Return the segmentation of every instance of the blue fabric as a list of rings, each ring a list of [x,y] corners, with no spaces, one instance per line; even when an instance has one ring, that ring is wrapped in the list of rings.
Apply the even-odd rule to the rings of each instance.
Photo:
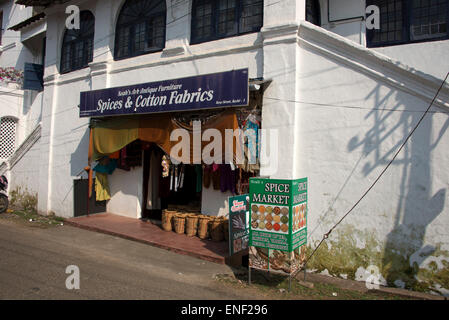
[[[97,164],[94,168],[93,170],[100,173],[112,174],[115,169],[116,169],[117,165],[117,159],[110,159],[108,164],[107,165]]]
[[[248,153],[249,162],[255,164],[257,160],[259,152],[258,147],[259,142],[258,141],[258,135],[259,125],[249,120],[248,120],[245,125],[243,129],[246,131],[247,130],[253,130],[255,137],[252,138],[249,136],[246,144],[248,148],[249,154]]]

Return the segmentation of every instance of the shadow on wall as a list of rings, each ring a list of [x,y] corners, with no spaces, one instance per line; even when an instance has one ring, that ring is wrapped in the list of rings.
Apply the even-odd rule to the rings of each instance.
[[[391,166],[402,169],[402,173],[399,183],[400,189],[399,201],[395,215],[393,230],[388,234],[383,253],[381,271],[388,284],[402,286],[416,290],[423,286],[417,279],[420,263],[428,257],[434,254],[437,248],[429,245],[424,246],[424,240],[427,226],[443,211],[445,203],[446,189],[442,188],[435,193],[431,194],[432,182],[432,152],[440,142],[449,125],[449,116],[434,143],[432,139],[432,129],[433,117],[445,114],[440,112],[427,114],[423,121],[405,146]],[[385,167],[422,116],[422,112],[408,109],[404,111],[399,109],[404,104],[400,102],[387,110],[381,110],[382,106],[387,105],[387,100],[397,91],[391,90],[389,94],[380,96],[380,86],[376,86],[365,99],[374,99],[376,108],[366,115],[366,120],[370,117],[374,118],[374,125],[360,142],[357,136],[352,138],[347,146],[350,152],[361,146],[365,156],[374,152],[374,161],[366,163],[363,170],[365,176],[369,175],[373,170]],[[400,132],[403,138],[386,151],[384,142]],[[396,112],[402,112],[400,117],[391,127],[392,115]],[[422,102],[422,111],[426,109],[428,103]]]

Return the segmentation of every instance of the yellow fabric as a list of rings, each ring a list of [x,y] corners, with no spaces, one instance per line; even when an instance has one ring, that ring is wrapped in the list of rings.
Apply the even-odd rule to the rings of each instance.
[[[95,188],[96,194],[96,201],[101,201],[108,200],[111,198],[107,175],[108,174],[96,172]]]
[[[114,119],[106,122],[100,127],[96,127],[92,129],[93,141],[93,151],[92,160],[97,160],[102,156],[111,154],[121,149],[138,138],[139,121],[137,119],[133,120],[125,119]]]
[[[92,160],[96,160],[105,155],[109,155],[119,150],[135,140],[139,139],[146,142],[150,142],[154,143],[160,147],[169,155],[172,147],[176,145],[179,141],[170,141],[170,134],[176,129],[182,128],[188,130],[191,142],[193,141],[192,126],[184,126],[180,123],[174,120],[167,114],[159,115],[143,116],[131,118],[120,117],[102,122],[92,129],[93,143],[92,147],[93,151]],[[236,114],[232,111],[227,111],[211,120],[201,126],[202,132],[210,128],[214,128],[220,131],[224,140],[226,129],[238,129],[238,124]],[[191,161],[193,161],[193,143],[190,143],[190,149]],[[201,141],[202,148],[210,142],[208,141]],[[224,156],[225,146],[223,140],[222,145],[222,151]],[[234,144],[233,152],[235,153],[236,148]]]

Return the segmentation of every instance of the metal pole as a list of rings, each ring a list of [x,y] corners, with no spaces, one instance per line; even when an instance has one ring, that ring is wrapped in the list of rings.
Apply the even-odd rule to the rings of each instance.
[[[251,268],[252,267],[248,266],[248,284],[251,285]]]
[[[291,272],[289,275],[289,292],[291,292]]]
[[[304,265],[304,281],[306,281],[306,265]]]

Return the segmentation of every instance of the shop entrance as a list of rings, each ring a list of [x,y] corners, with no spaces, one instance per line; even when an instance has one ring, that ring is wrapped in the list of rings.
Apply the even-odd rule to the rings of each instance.
[[[175,207],[184,209],[190,211],[201,211],[201,189],[198,189],[198,184],[202,183],[198,176],[201,165],[193,165],[185,164],[171,165],[169,155],[164,152],[157,144],[152,144],[144,150],[143,163],[143,194],[142,219],[148,219],[161,220],[162,214],[162,210]]]

